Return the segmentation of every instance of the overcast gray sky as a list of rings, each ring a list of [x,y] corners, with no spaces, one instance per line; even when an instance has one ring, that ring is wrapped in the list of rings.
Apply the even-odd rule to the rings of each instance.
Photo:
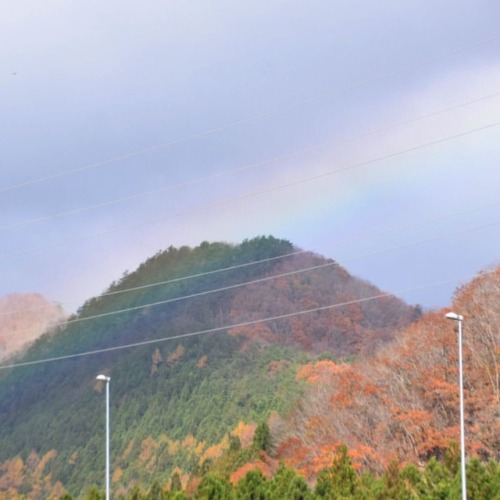
[[[500,126],[500,62],[500,5],[496,0],[278,1],[214,1],[20,0],[3,4],[0,22],[0,296],[13,292],[39,292],[72,310],[160,249],[208,240],[234,242],[264,234],[288,239],[296,245],[333,258],[352,272],[389,292],[435,284],[399,296],[431,308],[448,305],[455,288],[467,277],[498,261],[500,245]]]

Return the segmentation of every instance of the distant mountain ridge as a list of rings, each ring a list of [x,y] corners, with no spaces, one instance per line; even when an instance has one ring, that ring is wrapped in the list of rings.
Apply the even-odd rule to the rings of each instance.
[[[35,293],[14,293],[0,298],[0,360],[4,359],[25,348],[33,341],[54,325],[65,320],[67,315],[61,306],[45,299],[41,294]]]

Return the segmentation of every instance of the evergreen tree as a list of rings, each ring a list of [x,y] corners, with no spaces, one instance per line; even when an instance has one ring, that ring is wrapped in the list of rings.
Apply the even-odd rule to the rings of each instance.
[[[320,472],[316,486],[316,494],[321,498],[335,499],[356,498],[360,493],[361,484],[360,479],[353,466],[346,445],[340,445],[337,450],[337,455],[334,459],[332,466]]]
[[[209,474],[210,475],[204,476],[197,489],[195,495],[195,500],[230,500],[232,496],[232,485],[226,480],[217,478],[216,476]]]
[[[158,481],[155,481],[151,487],[148,494],[148,500],[163,500],[167,497],[166,496],[163,491],[161,486]]]
[[[182,491],[182,485],[180,476],[178,472],[177,471],[172,475],[171,479],[170,490],[171,492],[175,492]]]
[[[480,462],[477,458],[473,458],[468,462],[466,470],[467,478],[466,486],[467,488],[467,498],[475,500],[481,500],[500,499],[500,470],[497,465],[495,472],[494,470],[492,462],[486,466]],[[488,466],[490,467],[490,471],[488,471]],[[488,472],[494,472],[492,474]]]
[[[396,461],[392,461],[389,465],[383,476],[382,484],[384,489],[377,496],[382,500],[388,498],[396,500],[401,500],[418,499],[408,488],[403,474],[402,474]]]
[[[85,495],[85,500],[105,500],[105,493],[100,490],[95,486],[94,486],[89,489]]]
[[[286,498],[287,491],[289,486],[296,477],[296,472],[292,469],[285,466],[283,462],[280,462],[279,466],[273,478],[269,481],[268,488],[270,499],[275,500],[282,498]]]
[[[267,491],[269,500],[291,499],[296,500],[306,500],[313,497],[312,493],[304,479],[302,477],[298,476],[294,469],[288,468],[281,462],[275,474],[272,479],[268,481]]]
[[[135,485],[129,493],[127,498],[129,499],[127,500],[144,500],[144,497],[139,486],[140,485]]]
[[[451,473],[443,464],[439,462],[433,457],[429,462],[422,475],[422,494],[430,495],[430,498],[454,498],[455,495],[452,496],[452,492],[454,491],[458,499],[460,490],[459,483],[459,473],[453,476]],[[453,480],[457,484],[453,488]]]
[[[235,497],[239,500],[267,500],[269,497],[266,488],[266,479],[260,470],[251,470],[239,481],[235,489]]]
[[[240,439],[237,436],[229,435],[229,451],[232,452],[237,452],[241,451],[242,448]]]
[[[261,451],[269,452],[271,448],[271,435],[270,430],[268,424],[264,421],[259,424],[256,429],[253,440],[253,448],[256,450],[263,450]]]
[[[296,475],[288,485],[285,493],[286,495],[284,498],[291,500],[313,500],[313,495],[304,479],[300,476]]]
[[[165,498],[168,500],[187,500],[187,496],[182,492],[180,491],[176,491],[178,492],[169,492]]]

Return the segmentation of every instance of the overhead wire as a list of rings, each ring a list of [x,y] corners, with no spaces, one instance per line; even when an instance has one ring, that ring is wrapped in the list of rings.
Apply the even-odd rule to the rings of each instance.
[[[224,272],[237,270],[251,266],[283,259],[307,253],[313,253],[326,248],[339,247],[346,244],[374,237],[414,228],[445,220],[450,218],[468,214],[500,205],[500,201],[497,202],[471,208],[415,222],[410,224],[397,226],[378,231],[374,231],[306,250],[300,250],[280,255],[207,271],[169,279],[164,281],[157,282],[105,292],[98,296],[99,299],[111,296],[140,291],[197,278],[209,276]],[[45,309],[53,306],[54,303],[61,306],[78,301],[76,299],[67,301],[54,301],[48,305],[17,309],[14,311],[4,312],[0,312],[0,317],[5,315]],[[453,236],[460,233],[452,233],[451,236]],[[425,242],[429,240],[424,240],[416,243]],[[374,253],[365,256],[376,255]]]
[[[182,296],[166,299],[159,301],[133,306],[122,309],[117,309],[89,316],[82,316],[66,321],[55,322],[51,326],[52,329],[60,327],[67,327],[74,324],[140,310],[143,309],[164,305],[183,300],[187,300],[212,294],[232,290],[243,287],[258,284],[307,272],[314,271],[340,265],[336,260],[329,260],[328,262],[314,266],[290,271],[276,275],[259,278],[242,283],[235,284]],[[496,221],[491,223],[464,229],[452,233],[444,234],[442,233],[436,236],[413,242],[406,243],[385,249],[370,252],[362,255],[345,258],[343,262],[369,257],[392,251],[410,247],[421,244],[452,236],[460,236],[478,230],[493,227],[500,225],[500,221]],[[18,329],[15,334],[21,333]]]
[[[137,347],[161,343],[164,342],[225,331],[248,326],[286,319],[293,317],[319,312],[380,299],[390,297],[396,297],[401,294],[438,286],[452,282],[469,280],[477,276],[477,274],[465,276],[448,279],[422,285],[409,287],[390,292],[386,292],[363,298],[292,312],[254,320],[207,329],[156,339],[152,339],[121,345],[105,348],[48,358],[8,364],[9,365],[0,365],[0,370],[4,370],[61,361]],[[495,271],[488,271],[482,274],[492,273]]]
[[[74,215],[115,205],[151,196],[210,181],[225,176],[230,175],[299,156],[339,144],[368,137],[373,135],[403,127],[407,125],[484,101],[490,99],[500,96],[500,92],[496,92],[438,110],[390,125],[365,132],[338,139],[314,146],[273,157],[232,169],[227,170],[210,175],[197,178],[156,189],[133,194],[128,196],[117,198],[103,202],[60,212],[0,226],[0,230],[5,229],[12,229],[51,220],[69,215]]]
[[[385,155],[360,162],[337,169],[286,183],[259,191],[202,205],[178,212],[176,212],[135,223],[122,226],[91,234],[68,239],[23,251],[3,254],[0,254],[0,258],[11,258],[38,252],[44,250],[84,241],[89,239],[96,238],[123,231],[166,220],[170,218],[197,212],[201,210],[205,210],[263,195],[283,189],[292,187],[309,182],[319,180],[341,172],[344,172],[376,163],[385,160],[393,158],[412,152],[453,140],[464,137],[496,127],[500,125],[500,120],[483,126],[474,128],[467,131],[442,138]]]
[[[49,175],[43,176],[0,188],[0,193],[2,193],[67,176],[80,172],[108,165],[142,155],[146,153],[166,148],[226,130],[241,125],[246,124],[281,113],[290,111],[316,101],[352,90],[396,76],[411,71],[415,69],[479,47],[500,40],[500,34],[447,52],[418,62],[403,68],[364,80],[360,82],[330,91],[267,111],[222,125],[213,127],[201,132],[193,134],[177,139],[138,150],[101,161]]]

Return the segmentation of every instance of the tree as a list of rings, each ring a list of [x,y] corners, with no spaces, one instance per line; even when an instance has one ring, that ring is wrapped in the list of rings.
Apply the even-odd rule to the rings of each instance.
[[[346,446],[342,445],[337,448],[336,458],[335,456],[332,466],[320,472],[316,486],[316,494],[321,498],[334,499],[351,498],[360,493],[360,479],[353,466]]]
[[[379,498],[383,499],[388,498],[396,500],[404,500],[418,497],[409,490],[407,482],[404,476],[399,469],[399,465],[396,461],[392,461],[389,465],[383,476],[383,490]]]
[[[238,437],[231,434],[229,436],[229,452],[233,452],[236,453],[240,451],[241,451],[242,447],[239,437]]]
[[[151,500],[164,500],[166,497],[163,491],[161,486],[158,481],[155,481],[152,485],[149,491],[148,495],[148,499]]]
[[[195,493],[195,500],[231,500],[232,488],[229,482],[223,479],[220,479],[213,475],[209,474],[202,479]]]
[[[269,500],[279,500],[283,499],[296,500],[305,500],[312,499],[313,495],[304,479],[296,473],[293,469],[285,467],[285,465],[281,462],[273,478],[269,481],[267,490],[269,496]]]
[[[96,486],[92,486],[87,492],[85,496],[85,500],[104,500],[105,498],[105,493],[97,488]]]
[[[139,485],[136,484],[129,493],[128,496],[128,500],[144,500],[144,497],[140,488]]]
[[[260,470],[256,469],[248,472],[238,483],[235,489],[235,495],[237,500],[267,500],[268,496],[266,492],[266,479]]]
[[[270,430],[268,424],[264,421],[259,424],[256,429],[253,440],[253,448],[256,450],[261,450],[267,452],[269,452],[271,448],[271,435]]]
[[[467,465],[467,497],[476,500],[483,500],[496,499],[500,498],[500,469],[497,464],[491,462],[485,466],[476,458],[472,458]]]
[[[170,486],[170,491],[173,492],[181,491],[182,490],[182,486],[181,479],[180,477],[179,472],[176,471],[172,474]]]

